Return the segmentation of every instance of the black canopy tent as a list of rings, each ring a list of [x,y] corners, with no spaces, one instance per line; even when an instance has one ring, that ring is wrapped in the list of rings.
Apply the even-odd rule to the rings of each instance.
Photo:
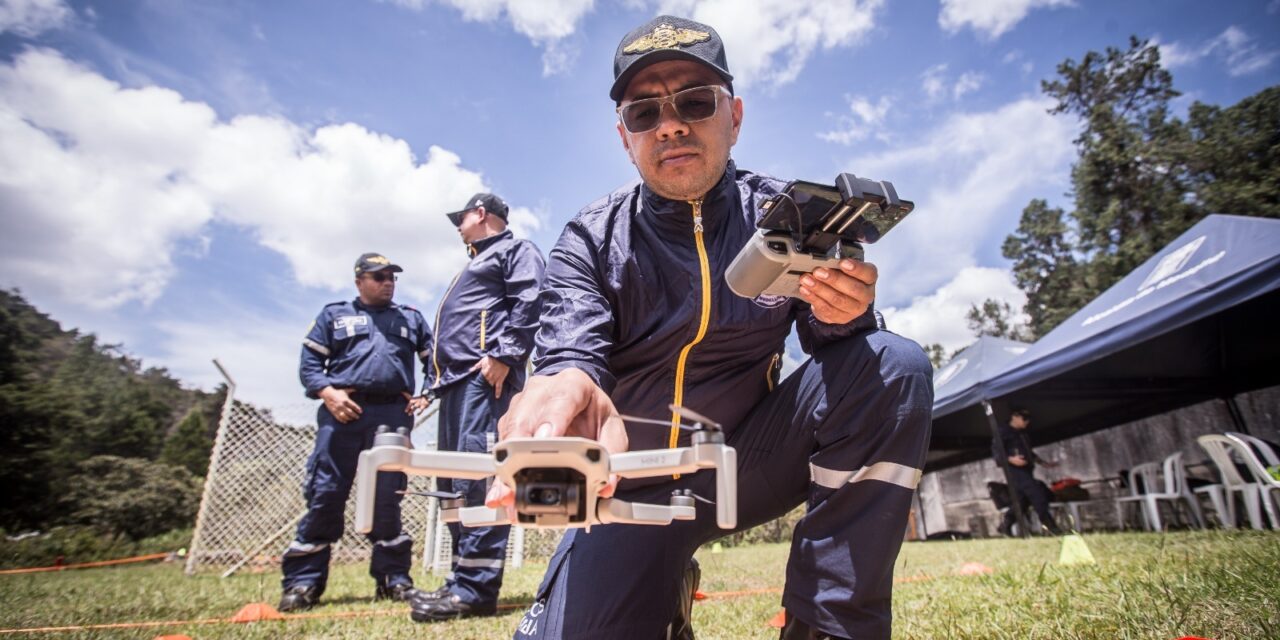
[[[1010,407],[1028,407],[1035,417],[1034,444],[1047,444],[1216,398],[1226,401],[1239,430],[1247,430],[1232,399],[1238,393],[1280,384],[1280,221],[1215,214],[1206,218],[998,371],[985,375],[964,403],[935,403],[932,436],[926,471],[934,471],[990,456],[993,423],[1007,421]]]

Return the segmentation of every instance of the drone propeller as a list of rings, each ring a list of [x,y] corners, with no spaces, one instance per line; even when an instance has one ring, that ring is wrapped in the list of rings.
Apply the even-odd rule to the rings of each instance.
[[[672,411],[680,415],[683,419],[691,421],[695,423],[692,429],[697,430],[705,429],[713,431],[719,431],[723,428],[720,424],[709,418],[688,408],[672,404],[668,406]]]
[[[418,491],[402,490],[395,493],[406,496],[416,496],[434,498],[441,500],[454,500],[462,498],[464,494],[457,492],[431,491]]]
[[[670,420],[661,420],[625,415],[620,415],[620,418],[626,422],[663,426],[668,428],[672,426]],[[700,427],[688,425],[678,424],[678,428],[689,431],[696,431],[701,430]]]

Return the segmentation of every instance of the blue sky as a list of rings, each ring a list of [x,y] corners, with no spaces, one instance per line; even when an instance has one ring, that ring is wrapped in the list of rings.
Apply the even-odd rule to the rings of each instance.
[[[365,250],[381,251],[406,268],[397,297],[432,316],[444,287],[465,260],[461,243],[443,215],[483,188],[501,194],[514,207],[513,226],[547,252],[566,221],[581,207],[636,176],[615,134],[613,105],[607,98],[613,50],[622,34],[659,12],[684,15],[709,23],[723,35],[747,116],[734,156],[740,166],[784,177],[831,181],[840,170],[892,181],[919,209],[867,255],[882,269],[878,304],[900,334],[957,349],[971,340],[962,314],[987,296],[1022,304],[999,249],[1028,200],[1038,196],[1067,207],[1075,121],[1050,114],[1039,86],[1060,61],[1109,46],[1125,47],[1131,34],[1158,42],[1186,108],[1195,100],[1229,106],[1280,79],[1280,0],[1232,1],[957,0],[902,2],[866,0],[722,0],[372,1],[0,0],[0,286],[15,288],[67,326],[95,333],[194,385],[209,388],[219,379],[209,360],[217,356],[237,378],[242,396],[266,404],[297,403],[296,360],[302,333],[323,303],[353,296],[350,265]]]

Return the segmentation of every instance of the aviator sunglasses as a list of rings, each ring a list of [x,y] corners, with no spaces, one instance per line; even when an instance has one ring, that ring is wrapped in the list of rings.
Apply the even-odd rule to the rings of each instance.
[[[381,283],[389,280],[393,282],[397,281],[397,276],[393,273],[388,273],[381,271],[371,272],[364,274],[366,276],[376,282]]]
[[[712,85],[686,89],[665,97],[649,98],[632,101],[617,108],[617,112],[626,130],[631,133],[642,133],[655,129],[661,119],[662,108],[665,103],[670,102],[678,118],[685,123],[693,123],[712,118],[716,113],[720,93],[731,95],[726,88],[720,85]]]

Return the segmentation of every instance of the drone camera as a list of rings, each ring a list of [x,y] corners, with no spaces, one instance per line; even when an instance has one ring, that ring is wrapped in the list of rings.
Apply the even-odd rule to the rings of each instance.
[[[579,472],[566,468],[525,468],[516,472],[516,500],[515,509],[518,522],[522,524],[547,524],[550,520],[566,524],[579,523],[586,520],[586,478]]]

